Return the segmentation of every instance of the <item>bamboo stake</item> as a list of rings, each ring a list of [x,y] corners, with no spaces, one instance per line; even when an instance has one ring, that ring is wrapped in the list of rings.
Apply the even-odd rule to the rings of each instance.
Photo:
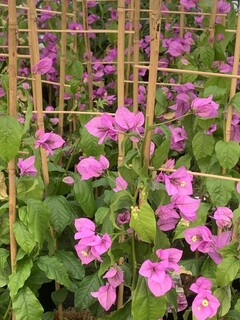
[[[182,73],[187,74],[185,73],[191,74],[195,74],[204,76],[209,77],[207,76],[212,76],[226,78],[231,78],[240,79],[240,75],[235,75],[220,73],[207,72],[195,70],[190,70],[171,68],[166,68],[158,67],[157,70],[160,71],[176,73]],[[137,68],[140,68],[149,70],[150,68],[150,66],[148,66],[136,65]]]
[[[27,0],[27,1],[29,8],[29,26],[31,31],[30,36],[31,40],[31,44],[30,51],[33,58],[32,61],[34,64],[38,63],[39,59],[39,52],[38,39],[36,29],[37,29],[36,24],[36,14],[35,1],[33,0]],[[35,78],[34,85],[35,83],[36,100],[37,118],[38,128],[44,130],[44,125],[42,109],[42,91],[41,76],[40,74],[36,74],[32,76]],[[45,149],[41,148],[40,148],[42,164],[42,168],[44,183],[46,188],[49,182],[49,178],[47,162],[47,157]]]
[[[150,8],[152,9],[151,22],[151,27],[150,34],[151,38],[150,53],[149,77],[148,93],[147,100],[146,115],[145,126],[150,126],[153,124],[156,89],[157,73],[157,69],[159,56],[160,36],[161,15],[161,11],[158,10],[161,6],[161,0],[150,0]],[[149,129],[145,137],[144,150],[144,162],[147,167],[149,166],[150,158],[150,151],[151,137],[152,133]]]
[[[125,62],[129,62],[131,59],[132,53],[131,53],[133,38],[133,34],[129,34],[128,39],[128,46],[127,57],[127,61]],[[134,10],[128,12],[129,18],[129,30],[132,31],[133,29],[133,22]],[[131,65],[130,63],[127,64],[126,73],[126,79],[129,79],[130,75]],[[128,96],[129,90],[129,85],[130,84],[126,83],[125,92],[125,98],[129,97]],[[134,7],[134,0],[132,0],[129,5],[129,6],[132,10]],[[135,36],[135,33],[134,34]]]
[[[139,27],[140,7],[140,0],[135,0],[135,4],[134,23],[134,51],[133,58],[134,62],[133,77],[133,112],[136,114],[138,111],[138,92],[139,76],[139,72],[138,68],[135,67],[135,65],[139,64]],[[128,81],[130,80],[125,80]]]
[[[232,74],[233,76],[238,74],[238,69],[240,53],[240,4],[238,10],[237,30],[235,43],[235,47],[234,58]],[[231,125],[233,113],[233,106],[229,105],[227,112],[226,128],[225,135],[225,141],[228,142],[231,140]],[[237,80],[234,76],[231,81],[231,83],[229,101],[231,101],[232,97],[235,95],[237,86]],[[233,234],[233,240],[238,239],[239,239],[238,230],[239,223],[239,219],[234,223]],[[223,169],[223,176],[226,172],[225,169],[224,171]],[[219,229],[218,227],[218,231],[220,231]]]
[[[16,76],[17,72],[17,40],[16,36],[17,30],[16,2],[17,1],[12,0],[8,1],[9,9],[9,27],[8,31],[9,51],[9,64],[8,68],[9,78],[9,114],[15,118],[17,114],[16,95],[17,97],[17,80]],[[16,257],[17,251],[17,247],[16,240],[13,233],[13,226],[16,219],[16,188],[15,165],[15,158],[8,162],[9,186],[9,223],[10,245],[10,252],[11,270],[13,273]],[[12,320],[15,320],[15,315],[12,311]]]
[[[37,29],[36,32],[41,33],[51,32],[52,33],[60,33],[64,32],[69,33],[88,33],[105,34],[118,34],[118,30],[112,29],[113,30],[108,29],[102,30],[104,29],[98,29],[80,30],[74,30],[68,29],[64,30],[58,29]],[[22,32],[27,32],[32,30],[30,29],[20,29],[17,31]],[[134,33],[134,31],[125,30],[125,33],[128,34]]]
[[[125,38],[125,0],[118,0],[118,44],[117,42],[118,48],[118,63],[117,67],[118,77],[117,83],[118,93],[118,108],[124,106],[124,60]],[[119,151],[118,160],[118,166],[121,166],[123,159],[122,144],[124,137],[124,135],[120,133],[118,136],[118,153]],[[122,282],[118,288],[117,309],[122,308],[123,304],[124,284]],[[121,265],[125,262],[123,257],[119,259],[119,265]],[[124,242],[124,236],[119,238],[119,243]]]
[[[73,18],[73,22],[77,22],[77,1],[75,0],[73,0],[73,14],[74,14]],[[73,51],[76,55],[77,53],[77,46],[78,40],[77,35],[75,35],[73,45]]]
[[[210,31],[210,39],[213,40],[214,40],[215,32],[215,25],[217,10],[217,6],[218,0],[212,0],[211,14],[210,19],[209,29]],[[213,48],[214,41],[213,41],[209,43]]]
[[[91,51],[89,35],[86,32],[84,35],[85,46],[87,54],[87,64],[88,82],[89,100],[89,107],[91,111],[93,108],[93,78],[91,64]],[[88,20],[87,22],[88,12],[87,4],[86,0],[83,0],[82,2],[83,14],[83,24],[84,30],[88,31]]]
[[[59,101],[59,110],[62,111],[64,110],[64,91],[65,75],[66,55],[66,33],[61,33],[61,46],[60,67],[60,80]],[[67,0],[62,0],[62,15],[61,24],[62,30],[65,30],[67,26]],[[64,118],[62,112],[59,116],[58,132],[62,137],[63,133],[63,120]]]
[[[184,32],[184,20],[185,14],[184,9],[184,5],[180,5],[180,12],[181,10],[180,17],[180,26],[179,24],[180,30],[180,37],[183,38]]]
[[[17,50],[17,41],[16,37],[17,29],[16,3],[15,0],[8,1],[9,11],[9,27],[8,31],[9,49],[9,64],[8,68],[9,78],[9,114],[15,118],[17,114],[16,106],[17,86],[16,76],[17,72],[17,58],[16,54]],[[15,238],[13,234],[13,224],[16,218],[16,196],[15,173],[15,159],[9,161],[8,165],[9,179],[9,218],[10,240],[11,266],[12,273],[13,271],[16,257],[17,247]]]

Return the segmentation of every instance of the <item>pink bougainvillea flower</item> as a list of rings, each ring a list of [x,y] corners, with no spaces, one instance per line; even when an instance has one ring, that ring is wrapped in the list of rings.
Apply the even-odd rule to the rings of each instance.
[[[136,115],[132,112],[128,110],[128,109],[124,107],[119,107],[121,108],[118,108],[115,114],[115,121],[116,123],[122,131],[127,131],[140,132],[142,127],[144,123],[144,116],[142,112],[138,112]]]
[[[40,74],[42,75],[48,73],[52,67],[53,61],[51,58],[46,57],[42,59],[39,62],[33,66],[32,70],[34,74]]]
[[[107,234],[105,234],[101,237],[97,235],[96,237],[96,241],[92,243],[92,251],[97,255],[101,255],[106,252],[111,247],[112,243],[112,241],[109,235]]]
[[[193,112],[193,113],[202,118],[213,118],[218,116],[218,112],[217,111],[219,107],[219,104],[218,104],[213,101],[212,102],[213,97],[212,95],[207,98],[197,98],[193,100],[191,105]]]
[[[173,169],[175,164],[175,159],[170,159],[166,161],[162,166],[164,168],[169,169]]]
[[[171,197],[171,199],[177,209],[179,209],[181,217],[188,221],[193,221],[197,218],[197,214],[196,213],[199,208],[200,204],[200,199],[195,199],[190,197],[186,195],[176,195]]]
[[[178,249],[172,248],[168,249],[158,249],[156,252],[157,257],[162,260],[166,263],[164,264],[166,271],[175,271],[179,272],[180,270],[180,268],[177,263],[178,263],[182,256],[183,252],[183,251]]]
[[[166,205],[160,206],[158,207],[155,213],[159,218],[157,224],[160,230],[164,231],[168,231],[174,229],[180,217],[179,216],[179,215],[174,208],[174,204],[171,203]]]
[[[168,195],[191,195],[193,192],[192,188],[192,184],[193,176],[187,172],[187,170],[183,166],[179,168],[175,171],[175,172],[169,175],[165,175],[164,177],[165,185]]]
[[[231,10],[231,6],[229,2],[223,0],[219,0],[217,4],[217,7],[218,13],[229,13]]]
[[[214,214],[214,218],[216,221],[217,226],[221,228],[230,228],[232,224],[233,214],[232,210],[226,207],[217,207],[217,209]]]
[[[115,302],[116,300],[116,288],[115,288],[108,283],[105,285],[100,287],[98,291],[96,292],[91,292],[91,295],[96,298],[97,298],[102,307],[107,311],[108,311]]]
[[[183,151],[185,147],[185,140],[189,139],[188,138],[185,129],[182,127],[178,127],[176,128],[170,125],[169,128],[171,132],[171,137],[170,148],[179,152]]]
[[[1,86],[0,89],[0,97],[2,97],[6,95],[6,94],[3,88]]]
[[[75,240],[83,238],[90,237],[94,235],[95,235],[95,231],[96,227],[94,223],[89,219],[85,218],[78,218],[80,219],[75,219],[75,227],[77,231],[77,232],[74,237]]]
[[[236,189],[237,187],[237,192],[240,193],[240,181],[239,183],[238,181],[237,185]]]
[[[219,249],[223,248],[224,247],[230,243],[232,236],[232,232],[230,231],[225,231],[227,232],[222,232],[220,235],[216,236],[212,236],[212,243],[209,249],[208,250],[208,254],[216,264],[218,264],[222,261],[222,257],[220,253],[219,254]]]
[[[114,121],[113,117],[109,115],[103,114],[103,115],[99,117],[95,117],[88,122],[85,126],[89,133],[96,137],[100,138],[98,144],[102,144],[104,141],[106,137],[107,137],[112,140],[116,141],[118,132],[114,126]]]
[[[192,306],[192,311],[197,320],[205,320],[214,316],[215,316],[220,305],[219,301],[210,291],[206,291],[204,290],[198,294],[193,301]]]
[[[203,277],[200,277],[196,280],[197,281],[190,286],[190,290],[198,294],[199,293],[203,291],[203,290],[207,291],[211,289],[212,283],[208,278]]]
[[[20,170],[20,174],[21,176],[26,175],[36,176],[37,175],[37,171],[34,165],[35,161],[35,156],[31,156],[25,159],[19,158],[18,161],[17,165]]]
[[[102,262],[101,256],[97,254],[97,253],[92,250],[93,247],[79,243],[76,246],[75,244],[75,249],[80,260],[81,260],[82,264],[88,264],[93,261],[96,260]]]
[[[128,186],[128,183],[120,176],[116,178],[116,187],[112,190],[115,192],[117,192],[121,190],[126,190]]]
[[[120,225],[125,224],[130,222],[130,212],[131,211],[127,210],[123,212],[118,214],[117,219],[117,223]]]
[[[217,130],[217,125],[216,124],[212,124],[208,129],[208,130],[204,132],[208,135],[213,135],[211,134]]]
[[[74,185],[74,180],[71,176],[67,176],[63,178],[62,181],[66,184],[71,186]]]
[[[191,9],[192,8],[196,8],[196,4],[197,4],[199,0],[180,0],[180,4],[185,6],[183,7],[187,10]]]
[[[146,260],[142,265],[139,271],[139,274],[144,277],[148,278],[148,286],[150,290],[156,297],[164,295],[167,292],[172,288],[173,282],[169,275],[166,273],[164,268],[161,262],[153,262],[150,260]]]
[[[86,180],[90,179],[94,177],[98,177],[102,175],[103,171],[109,167],[109,162],[107,158],[102,155],[101,155],[99,159],[100,160],[97,160],[93,157],[91,156],[87,158],[81,159],[77,166],[77,171],[81,174],[82,180]]]
[[[191,251],[195,251],[197,250],[204,253],[208,253],[213,242],[212,235],[211,231],[205,226],[200,226],[196,227],[187,229],[184,233],[184,236],[186,241],[190,246]]]
[[[41,147],[45,149],[47,152],[47,154],[53,155],[54,153],[54,151],[53,150],[61,147],[65,142],[60,135],[59,135],[52,132],[43,133],[45,132],[41,129],[40,129],[38,130],[37,130],[35,135],[36,137],[35,144],[35,148]]]
[[[118,287],[124,280],[124,277],[122,269],[118,266],[114,267],[110,267],[110,268],[107,273],[102,277],[105,278],[106,278],[111,286],[114,288]]]

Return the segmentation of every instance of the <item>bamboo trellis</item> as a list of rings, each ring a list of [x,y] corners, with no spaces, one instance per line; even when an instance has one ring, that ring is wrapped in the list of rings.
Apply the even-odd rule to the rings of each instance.
[[[36,9],[34,0],[27,0],[25,6],[16,6],[15,0],[9,0],[9,4],[0,4],[0,8],[9,9],[9,46],[0,46],[0,57],[8,58],[9,71],[9,114],[15,117],[17,113],[16,105],[17,87],[17,80],[27,80],[32,82],[32,89],[34,108],[34,113],[37,113],[38,128],[44,130],[43,114],[59,114],[59,133],[63,134],[64,115],[77,115],[81,114],[98,115],[103,113],[94,110],[93,97],[93,81],[92,66],[98,63],[107,64],[107,62],[91,61],[91,45],[89,33],[102,34],[116,34],[118,38],[117,46],[118,50],[118,59],[110,64],[117,64],[117,85],[118,107],[124,106],[124,100],[128,95],[130,84],[133,84],[133,110],[136,114],[138,110],[138,85],[143,84],[148,86],[148,90],[146,114],[146,126],[153,125],[156,88],[165,86],[172,87],[182,85],[178,83],[158,82],[158,72],[165,72],[180,75],[189,74],[207,77],[219,77],[231,79],[231,86],[229,100],[236,94],[237,82],[240,77],[238,73],[238,68],[240,53],[240,14],[238,14],[237,29],[226,29],[225,32],[236,34],[234,61],[232,74],[220,73],[173,68],[158,67],[160,42],[160,26],[162,21],[168,22],[172,14],[179,16],[179,25],[175,28],[179,31],[182,38],[185,31],[209,31],[213,40],[215,36],[215,23],[216,17],[220,17],[225,24],[227,18],[226,14],[217,13],[217,0],[212,0],[211,12],[186,12],[182,4],[179,11],[160,11],[162,0],[151,0],[149,9],[141,9],[141,0],[133,0],[129,6],[125,6],[125,0],[98,0],[98,2],[110,2],[117,3],[118,9],[118,30],[89,29],[87,19],[87,3],[91,0],[75,0],[72,13],[67,10],[67,0],[62,1],[62,11],[54,11],[42,9]],[[70,34],[83,34],[87,57],[85,64],[88,75],[89,111],[64,110],[64,89],[71,86],[65,83],[66,51],[66,37]],[[17,75],[17,59],[29,59],[31,67],[39,61],[38,35],[47,32],[60,34],[61,40],[60,77],[59,82],[44,80],[37,74],[26,77]],[[11,266],[13,270],[17,251],[16,243],[12,230],[12,226],[15,219],[16,209],[15,159],[8,163],[9,179],[9,214],[10,228]],[[149,33],[151,37],[150,56],[149,61],[139,61],[139,21],[149,19]],[[43,84],[59,86],[59,110],[49,111],[43,110],[42,89]],[[36,16],[42,13],[49,13],[61,15],[61,29],[41,29],[36,26]],[[186,26],[186,19],[187,15],[209,17],[209,27],[194,28]],[[152,132],[148,131],[144,147],[144,161],[149,170],[154,170],[150,163],[150,147]],[[218,175],[189,171],[194,176],[240,182],[240,179],[226,176],[224,170],[222,175]],[[82,10],[83,16],[83,30],[69,30],[67,24],[69,18],[76,22],[78,11]],[[42,170],[45,186],[49,184],[49,178],[46,151],[41,148]],[[230,105],[227,110],[225,142],[230,142],[231,124],[234,108]],[[28,28],[17,29],[17,18],[16,11],[28,17]],[[16,37],[16,31],[20,34],[28,34],[28,45],[18,45]],[[123,163],[122,142],[125,136],[121,133],[118,140],[119,148],[118,166]],[[149,72],[148,81],[139,80],[139,69],[144,69]],[[123,286],[120,286],[118,297],[118,308],[123,305]],[[233,226],[233,240],[239,239],[238,229],[240,220]],[[128,58],[124,60],[125,40],[128,35]],[[131,24],[129,30],[125,30],[126,16]],[[174,169],[167,169],[160,167],[159,171],[174,172]],[[74,51],[77,55],[77,40],[75,40]],[[129,79],[131,69],[133,73],[133,80]],[[140,16],[147,13],[147,18]],[[133,54],[130,53],[133,46]],[[108,114],[114,116],[114,112]],[[222,233],[219,228],[218,233]]]

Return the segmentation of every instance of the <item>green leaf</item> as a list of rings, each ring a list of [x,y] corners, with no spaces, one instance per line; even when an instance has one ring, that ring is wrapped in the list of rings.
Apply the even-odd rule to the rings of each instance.
[[[200,57],[202,61],[207,67],[211,67],[212,64],[214,60],[214,49],[208,44],[200,48]]]
[[[56,280],[58,283],[63,285],[71,291],[72,291],[72,284],[68,275],[67,270],[62,262],[55,256],[43,256],[39,258],[37,262],[39,268],[43,271],[44,271],[47,277],[52,280]]]
[[[133,208],[131,214],[130,226],[138,235],[141,240],[146,242],[149,243],[154,242],[156,234],[156,222],[155,215],[153,210],[148,203],[144,203],[138,210],[138,207]]]
[[[30,202],[32,200],[40,200],[42,199],[43,191],[44,187],[41,181],[35,177],[29,176],[22,176],[17,183],[17,196],[18,198],[26,203]]]
[[[68,290],[66,288],[62,288],[56,291],[54,291],[51,293],[51,297],[56,306],[57,306],[63,303],[65,300],[68,294]]]
[[[22,221],[18,220],[17,219],[14,223],[13,228],[13,232],[15,237],[18,244],[25,252],[30,254],[34,248],[36,244],[32,234],[31,234],[26,226]]]
[[[203,264],[201,269],[201,273],[200,274],[205,277],[212,279],[215,279],[216,275],[217,266],[216,265],[214,261],[209,257],[208,257]]]
[[[42,320],[54,320],[54,313],[52,312],[47,312],[42,315]]]
[[[28,205],[27,210],[28,213],[27,218],[28,224],[28,228],[30,232],[33,236],[34,240],[39,243],[40,248],[42,247],[43,243],[47,238],[49,232],[50,224],[50,214],[46,206],[41,202],[33,202]]]
[[[224,259],[223,259],[221,263],[217,265],[216,280],[219,286],[224,287],[226,286],[233,281],[235,277],[239,271],[240,266],[240,262],[236,257],[232,256],[229,256]]]
[[[27,93],[27,110],[26,110],[24,126],[22,135],[24,135],[30,128],[31,123],[32,119],[32,115],[33,107],[32,101],[31,101],[29,93],[27,91],[26,95]]]
[[[198,276],[200,273],[201,268],[204,262],[204,259],[200,258],[196,259],[193,259],[181,260],[179,264],[179,265],[184,267],[186,270],[191,271],[193,277],[194,276]]]
[[[237,93],[236,93],[230,101],[230,104],[239,111],[240,111],[240,92],[239,92]]]
[[[81,130],[81,141],[80,146],[85,154],[87,155],[85,156],[92,156],[97,157],[103,154],[104,152],[104,144],[99,145],[98,143],[99,139],[90,134],[87,130],[85,128]]]
[[[17,293],[19,289],[23,287],[26,280],[27,280],[31,273],[31,271],[33,264],[32,260],[30,258],[26,258],[21,260],[17,263],[17,267],[15,271],[9,276],[9,280],[8,287],[10,291],[10,295],[12,299]]]
[[[165,139],[161,144],[155,151],[153,159],[153,164],[155,169],[157,169],[165,162],[168,157],[168,155],[170,148],[170,141],[169,139]]]
[[[85,213],[87,217],[93,217],[94,213],[95,213],[96,209],[95,201],[93,191],[92,184],[91,180],[86,181],[84,180],[80,180],[80,178],[78,175],[74,175],[75,184],[74,185],[74,191],[75,197],[77,201],[80,205],[82,209]]]
[[[217,288],[213,293],[218,299],[220,303],[220,308],[218,309],[218,313],[219,317],[222,317],[226,315],[230,309],[231,305],[231,294],[230,287],[225,287],[227,288]]]
[[[81,61],[77,60],[73,60],[71,67],[71,73],[72,77],[78,79],[80,81],[82,80],[83,68],[83,63],[82,65]]]
[[[75,279],[80,280],[81,280],[84,278],[85,274],[85,270],[83,266],[80,261],[73,252],[61,250],[58,250],[56,254],[57,258],[62,262],[70,276]]]
[[[208,87],[204,89],[203,97],[209,97],[211,94],[213,97],[214,102],[216,100],[222,99],[227,92],[227,89],[225,88],[221,88],[217,86],[208,86]]]
[[[131,301],[127,301],[122,307],[116,311],[112,313],[108,319],[109,320],[132,320],[131,309]]]
[[[208,191],[211,198],[212,202],[215,206],[225,206],[230,200],[232,196],[232,192],[235,190],[235,185],[234,181],[230,181],[218,179],[208,178],[206,182],[207,191]]]
[[[187,169],[190,169],[192,156],[188,154],[185,155],[179,158],[176,162],[175,167],[176,169],[182,166],[183,166]]]
[[[147,286],[145,278],[144,278],[140,276],[138,280],[137,286],[135,290],[133,295],[132,306],[132,312],[133,320],[137,320],[141,319],[148,320],[157,320],[162,317],[165,313],[166,309],[166,300],[164,296],[159,297],[155,297],[149,290]]]
[[[63,231],[73,220],[74,216],[74,212],[71,206],[64,196],[58,195],[59,196],[55,196],[47,197],[44,202],[50,212],[50,222],[52,226],[57,232],[60,235]]]
[[[194,74],[186,73],[182,75],[182,83],[191,82],[192,82],[197,79],[198,75],[199,74]],[[187,65],[182,65],[181,69],[190,70],[198,71],[198,70],[197,66],[189,64]]]
[[[10,253],[9,251],[3,248],[0,248],[0,270],[5,268],[5,266],[7,262],[8,256],[9,258]]]
[[[98,208],[98,209],[95,214],[95,220],[97,225],[99,225],[103,223],[105,219],[108,215],[109,211],[109,208],[107,207],[102,207]]]
[[[91,292],[99,291],[98,290],[101,285],[100,281],[97,273],[96,273],[89,276],[85,277],[79,286],[76,292],[75,293],[75,306],[78,310],[82,310],[89,307],[91,305],[96,301],[94,297],[91,296]]]
[[[0,147],[1,145],[0,152],[0,156],[3,160],[8,161],[12,159],[17,155],[20,148],[21,143],[22,131],[21,125],[19,123],[14,117],[6,115],[2,116],[0,116]]]
[[[13,310],[15,314],[16,318],[16,320],[40,320],[42,319],[43,309],[41,305],[36,297],[31,290],[27,287],[22,287],[19,291],[17,295],[13,298],[12,302]]]
[[[156,92],[156,100],[157,102],[155,106],[155,115],[156,117],[160,115],[165,112],[166,108],[167,108],[168,104],[167,98],[165,92],[161,89],[157,89]]]
[[[234,167],[237,163],[239,159],[240,153],[240,148],[238,143],[234,141],[224,142],[226,141],[218,141],[216,144],[215,149],[217,158],[221,166],[226,169],[230,169]]]
[[[48,279],[45,273],[39,268],[37,264],[34,264],[31,271],[31,275],[29,277],[26,281],[26,285],[32,290],[34,294],[38,295],[38,291],[42,285],[42,284],[51,282],[53,280]]]
[[[197,160],[205,157],[212,154],[212,153],[214,149],[214,139],[212,135],[208,135],[203,132],[204,131],[199,131],[194,137],[192,141],[192,145],[194,156],[195,156]]]

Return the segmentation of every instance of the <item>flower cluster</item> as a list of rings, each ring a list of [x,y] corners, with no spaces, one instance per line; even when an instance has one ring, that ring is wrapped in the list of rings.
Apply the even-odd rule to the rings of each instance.
[[[156,255],[161,260],[157,262],[153,262],[149,259],[144,262],[139,270],[139,274],[144,277],[148,278],[148,286],[150,291],[157,297],[164,295],[167,292],[173,287],[173,281],[168,272],[178,271],[179,273],[180,269],[177,263],[178,263],[182,256],[183,251],[176,249],[172,248],[170,249],[159,249],[156,251]]]
[[[218,264],[221,262],[222,258],[219,252],[217,251],[223,247],[229,244],[231,240],[232,233],[229,231],[223,232],[219,235],[217,236],[213,235],[208,227],[204,226],[198,226],[196,227],[187,229],[184,233],[184,236],[186,241],[190,246],[191,251],[195,251],[198,250],[199,252],[206,253],[211,257],[216,264]]]
[[[97,234],[95,232],[96,227],[94,223],[90,219],[84,218],[75,219],[75,227],[77,231],[74,237],[75,240],[80,240],[76,246],[75,244],[75,249],[79,258],[83,264],[88,264],[95,260],[102,262],[101,255],[105,253],[111,246],[112,242],[110,236],[106,233],[101,237]]]
[[[174,229],[180,217],[188,221],[194,221],[197,217],[197,211],[200,205],[200,200],[190,197],[193,192],[192,184],[193,176],[187,172],[187,170],[182,166],[173,173],[169,175],[161,174],[161,178],[165,183],[165,185],[168,195],[171,196],[171,203],[164,205],[159,206],[156,211],[156,214],[159,218],[157,223],[161,231],[168,231]]]
[[[91,292],[91,295],[96,298],[97,298],[102,307],[107,311],[108,311],[115,302],[116,300],[116,288],[124,281],[124,277],[122,269],[118,266],[112,266],[102,278],[107,279],[107,283],[103,286],[101,286],[97,292]]]
[[[198,294],[196,295],[192,304],[192,309],[193,313],[197,320],[206,320],[207,318],[211,318],[215,316],[220,305],[219,300],[212,294],[211,289],[210,291],[212,285],[211,281],[207,278],[203,277],[199,277],[196,282],[190,286],[190,290]]]
[[[91,156],[87,158],[81,159],[77,166],[77,170],[81,176],[82,180],[88,180],[94,177],[98,177],[102,175],[103,171],[109,167],[109,162],[107,158],[105,156],[101,155],[99,159],[100,160],[98,160]]]

